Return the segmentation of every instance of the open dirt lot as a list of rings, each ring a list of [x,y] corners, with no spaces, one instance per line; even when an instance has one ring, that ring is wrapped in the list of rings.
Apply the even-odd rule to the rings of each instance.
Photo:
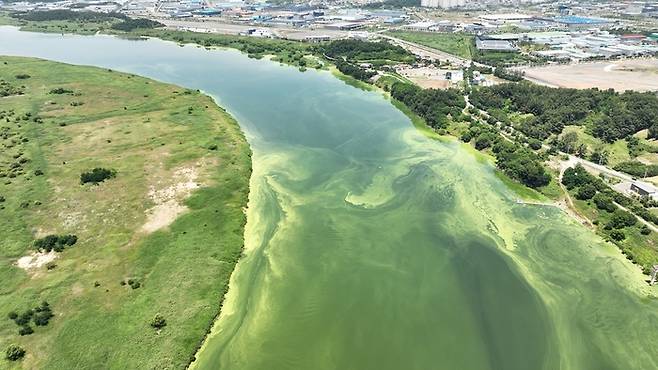
[[[601,89],[611,88],[620,91],[628,90],[647,91],[658,91],[658,59],[652,58],[650,59],[638,59],[607,61],[556,66],[529,68],[524,69],[527,79],[537,83],[555,87],[584,88],[590,88],[597,87]]]

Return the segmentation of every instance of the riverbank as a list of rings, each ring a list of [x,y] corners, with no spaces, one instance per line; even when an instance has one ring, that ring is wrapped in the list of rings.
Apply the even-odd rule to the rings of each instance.
[[[0,226],[3,231],[0,276],[4,283],[0,303],[1,312],[22,312],[46,300],[55,315],[46,327],[30,325],[35,333],[21,336],[15,323],[7,319],[0,320],[0,349],[14,342],[26,350],[26,357],[19,363],[0,362],[2,368],[43,368],[60,369],[105,367],[110,363],[116,367],[178,368],[187,366],[220,310],[230,275],[242,252],[251,166],[251,151],[236,121],[209,97],[195,91],[112,70],[71,65],[35,59],[2,56],[0,78],[20,92],[2,99],[0,174]],[[34,240],[50,234],[77,236],[76,244],[42,259],[34,250]],[[81,174],[94,168],[106,168],[116,174],[95,185],[80,185]],[[163,315],[167,326],[157,330],[149,325],[157,314]]]

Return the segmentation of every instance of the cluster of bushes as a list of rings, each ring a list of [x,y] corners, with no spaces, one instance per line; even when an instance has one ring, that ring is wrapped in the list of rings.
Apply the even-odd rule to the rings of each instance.
[[[342,73],[362,81],[367,81],[377,73],[375,72],[366,70],[348,62],[340,61],[336,62],[337,69]]]
[[[50,235],[36,240],[34,243],[35,248],[40,251],[50,252],[51,251],[61,252],[67,247],[74,246],[72,245],[76,244],[78,239],[76,235],[69,234],[65,235]]]
[[[31,78],[31,76],[27,74],[19,74],[15,76],[15,78],[20,80],[27,79]]]
[[[431,89],[421,89],[419,86],[398,82],[391,85],[391,96],[403,103],[408,107],[416,114],[424,119],[430,127],[439,129],[447,127],[448,121],[448,115],[455,117],[459,116],[466,105],[465,101],[462,95],[458,90],[452,89],[445,90]]]
[[[494,76],[510,81],[514,82],[518,82],[523,80],[523,76],[522,73],[511,71],[501,67],[496,67],[494,71]]]
[[[160,329],[164,328],[167,324],[165,318],[160,314],[156,314],[154,318],[151,320],[150,325],[152,327],[159,330]]]
[[[623,195],[611,189],[599,178],[593,176],[586,171],[580,164],[564,171],[562,182],[568,190],[575,190],[575,195],[577,199],[586,201],[591,199],[597,209],[604,211],[610,214],[609,221],[605,224],[603,228],[608,231],[611,238],[617,241],[625,240],[625,236],[621,229],[636,225],[637,219],[634,215],[618,207],[615,202],[620,205],[629,209],[637,215],[650,222],[658,222],[658,217],[655,216],[638,202]],[[650,230],[646,226],[640,231],[645,235],[649,234]]]
[[[18,345],[12,345],[14,344],[10,345],[9,345],[5,352],[5,358],[10,361],[17,361],[21,359],[25,356],[26,351]]]
[[[132,278],[127,280],[122,280],[120,283],[120,285],[125,286],[126,284],[130,286],[133,290],[141,287],[141,283],[140,282]]]
[[[150,29],[164,27],[165,25],[159,22],[148,19],[142,18],[138,18],[134,19],[130,18],[124,20],[119,23],[114,24],[110,27],[113,29],[122,31],[129,32],[133,31],[137,29]]]
[[[375,42],[370,42],[353,39],[334,40],[322,46],[321,45],[322,52],[328,57],[339,60],[354,61],[362,61],[383,60],[404,63],[410,63],[415,61],[415,56],[400,46],[393,45],[385,41]]]
[[[18,87],[6,81],[0,79],[0,97],[4,97],[16,95],[23,95],[24,91],[22,87]]]
[[[74,92],[74,91],[60,87],[52,89],[49,92],[49,94],[58,95],[69,94],[73,94]]]
[[[33,309],[29,309],[20,314],[14,311],[13,311],[8,314],[8,318],[20,327],[18,332],[21,336],[33,334],[34,330],[30,325],[31,321],[37,326],[46,326],[54,315],[48,303],[44,301],[38,306]]]
[[[636,161],[625,161],[627,162],[622,162],[614,166],[613,168],[618,171],[624,172],[631,175],[635,177],[651,177],[658,176],[658,165],[647,165],[643,163]]]
[[[13,13],[11,17],[27,21],[41,22],[46,21],[72,21],[95,22],[106,22],[120,20],[126,20],[130,18],[124,14],[113,12],[106,13],[89,11],[75,11],[64,9],[60,9],[56,10],[21,12]]]
[[[533,117],[517,127],[527,135],[543,141],[552,134],[560,134],[565,125],[581,125],[587,122],[591,127],[593,135],[608,142],[626,137],[644,129],[649,129],[650,135],[655,138],[658,134],[658,98],[655,94],[629,91],[620,94],[612,90],[553,88],[527,83],[503,84],[475,89],[470,97],[472,103],[479,108],[488,111],[493,109],[514,111],[526,114],[531,113]]]
[[[112,169],[100,168],[95,168],[90,171],[84,172],[80,175],[80,183],[82,184],[91,183],[95,185],[106,180],[116,177],[116,171]]]
[[[504,140],[493,127],[487,126],[475,122],[470,125],[469,130],[464,132],[459,139],[465,142],[469,142],[474,141],[474,145],[477,150],[491,149],[496,158],[496,167],[512,178],[530,187],[536,188],[550,184],[551,177],[546,171],[539,156],[530,149],[518,143],[514,143]]]

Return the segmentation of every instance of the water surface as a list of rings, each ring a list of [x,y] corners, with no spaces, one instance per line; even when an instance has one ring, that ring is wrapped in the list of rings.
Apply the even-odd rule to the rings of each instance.
[[[658,321],[658,301],[648,298],[638,270],[625,261],[618,252],[554,208],[517,205],[514,194],[496,177],[490,164],[478,160],[468,148],[457,143],[433,141],[416,132],[408,119],[379,94],[350,87],[326,72],[308,71],[304,73],[276,63],[250,59],[235,51],[209,50],[154,40],[130,41],[104,36],[64,36],[20,32],[10,27],[0,27],[0,54],[33,56],[71,63],[93,65],[129,72],[207,92],[238,119],[254,151],[254,169],[246,234],[246,252],[232,278],[230,291],[222,314],[194,367],[201,369],[351,369],[358,370],[499,369],[658,369],[658,351],[649,338]]]

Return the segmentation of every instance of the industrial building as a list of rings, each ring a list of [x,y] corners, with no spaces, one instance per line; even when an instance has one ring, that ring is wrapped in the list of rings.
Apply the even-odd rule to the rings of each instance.
[[[445,8],[443,9],[458,7],[466,5],[466,0],[421,0],[421,7],[440,8]]]

